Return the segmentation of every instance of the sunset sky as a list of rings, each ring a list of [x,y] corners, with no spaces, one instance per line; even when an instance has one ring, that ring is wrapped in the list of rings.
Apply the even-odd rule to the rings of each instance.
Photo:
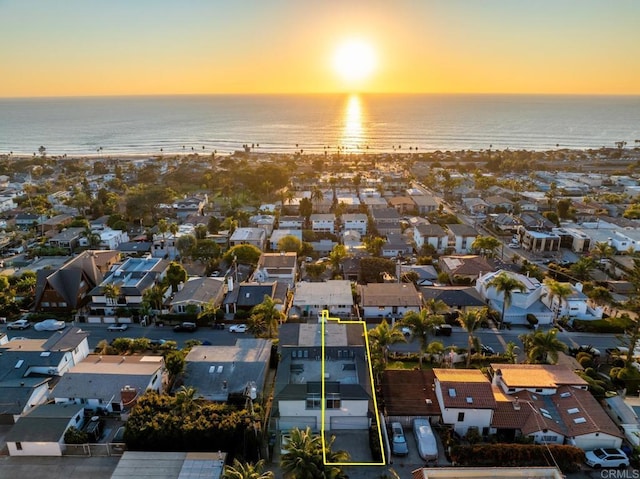
[[[0,0],[0,97],[92,95],[236,93],[317,93],[321,92],[458,93],[640,94],[640,2],[636,0],[361,0],[223,0]],[[369,46],[375,58],[363,78],[346,78],[335,70],[336,52],[352,39]]]

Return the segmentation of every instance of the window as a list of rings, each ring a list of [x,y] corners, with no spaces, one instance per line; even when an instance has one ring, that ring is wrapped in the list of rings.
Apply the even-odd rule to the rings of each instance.
[[[329,396],[327,399],[326,404],[326,408],[329,409],[339,409],[341,404],[340,395],[338,394],[329,394]]]
[[[306,409],[320,409],[321,405],[321,399],[320,394],[308,394],[306,400]]]
[[[542,437],[542,441],[545,442],[556,442],[557,438],[557,436],[553,435],[543,435]]]
[[[464,422],[465,413],[463,412],[459,412],[458,415],[457,422]]]
[[[22,446],[21,442],[16,442],[15,445],[16,443],[16,448],[17,450],[21,450],[23,449]]]
[[[534,392],[541,393],[543,392],[543,389],[539,388],[534,390],[536,391]]]

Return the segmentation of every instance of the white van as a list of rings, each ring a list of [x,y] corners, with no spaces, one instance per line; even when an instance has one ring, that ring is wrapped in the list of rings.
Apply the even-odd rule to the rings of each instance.
[[[428,419],[422,419],[418,418],[413,420],[413,428],[419,454],[422,459],[428,462],[438,460],[438,451],[437,442],[434,434]]]

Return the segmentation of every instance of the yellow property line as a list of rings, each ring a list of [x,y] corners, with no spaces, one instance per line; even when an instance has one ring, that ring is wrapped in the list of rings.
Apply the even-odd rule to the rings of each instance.
[[[378,410],[377,401],[374,384],[369,345],[366,323],[363,321],[354,320],[344,321],[339,318],[329,317],[329,310],[322,310],[321,315],[321,352],[322,356],[321,361],[321,434],[323,446],[323,461],[325,465],[350,466],[361,466],[386,465],[384,448]],[[374,415],[377,426],[378,436],[382,458],[382,462],[327,462],[327,452],[325,446],[325,411],[326,407],[325,374],[325,326],[329,320],[335,321],[339,324],[358,324],[362,325],[366,349],[366,358],[371,390],[374,406]]]

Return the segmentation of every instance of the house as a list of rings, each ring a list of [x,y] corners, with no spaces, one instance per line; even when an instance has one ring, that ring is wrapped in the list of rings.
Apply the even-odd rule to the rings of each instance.
[[[494,271],[494,267],[482,256],[474,255],[452,255],[450,256],[441,256],[438,261],[441,272],[446,273],[453,284],[460,283],[473,284],[481,274]]]
[[[260,215],[256,215],[249,218],[249,226],[252,227],[264,229],[266,233],[267,237],[271,236],[275,226],[276,220],[275,216],[271,215],[266,215],[262,214]]]
[[[51,269],[41,269],[37,271],[34,307],[34,311],[45,311],[65,313],[80,309],[90,301],[90,293],[95,286],[100,283],[110,268],[120,260],[120,254],[116,251],[101,251],[89,250],[81,253],[57,268]]]
[[[0,195],[0,212],[4,212],[9,211],[14,209],[18,206],[17,205],[14,201],[14,197],[7,195]]]
[[[448,224],[447,227],[449,239],[449,246],[454,248],[456,253],[462,254],[471,252],[473,243],[478,235],[478,231],[471,226],[464,224]]]
[[[397,233],[388,233],[386,236],[386,241],[382,247],[382,257],[387,258],[393,258],[409,256],[413,253],[413,246],[404,235]]]
[[[42,229],[44,232],[51,231],[60,231],[72,222],[74,218],[71,214],[60,214],[47,219],[42,223]]]
[[[470,428],[474,428],[484,436],[488,436],[496,404],[491,384],[486,376],[479,370],[457,369],[444,369],[436,368],[433,370],[435,377],[434,383],[436,395],[442,416],[442,422],[454,429],[457,434],[465,436]]]
[[[523,226],[519,226],[518,231],[518,235],[523,248],[525,250],[539,253],[544,252],[560,251],[561,238],[558,234],[542,231],[528,230]]]
[[[394,208],[385,207],[387,208],[378,208],[371,210],[371,216],[379,235],[384,236],[390,233],[394,233],[401,234],[400,215]]]
[[[124,256],[142,256],[146,254],[150,254],[153,246],[153,242],[141,241],[130,241],[128,242],[120,243],[116,249]]]
[[[490,214],[488,221],[492,224],[494,228],[499,230],[503,232],[508,232],[515,233],[519,225],[519,221],[512,214],[508,213]]]
[[[363,196],[363,192],[361,189],[361,199],[362,203],[366,206],[369,213],[373,213],[376,210],[381,209],[385,209],[389,207],[386,199],[380,197],[378,192],[378,196]]]
[[[323,282],[298,282],[295,288],[292,306],[296,307],[304,317],[314,317],[319,315],[322,310],[328,310],[331,316],[346,317],[350,316],[353,312],[354,303],[351,286],[351,282],[346,280],[331,280]]]
[[[252,281],[257,282],[265,282],[276,281],[285,284],[292,288],[297,278],[298,270],[298,266],[297,253],[293,252],[281,252],[279,253],[262,253],[259,259],[255,270],[252,277]]]
[[[577,253],[588,253],[592,246],[592,242],[590,237],[585,232],[580,229],[576,228],[562,227],[564,228],[553,228],[552,233],[560,236],[560,248],[567,248]]]
[[[18,213],[15,217],[15,222],[16,228],[24,230],[29,229],[35,226],[39,226],[46,221],[47,217],[46,215],[40,215],[28,213]]]
[[[120,412],[131,409],[139,397],[149,390],[155,391],[159,393],[163,392],[165,382],[164,373],[164,358],[160,355],[149,356],[141,355],[131,355],[123,356],[90,354],[84,360],[68,370],[59,380],[51,392],[56,404],[67,404],[72,403],[97,412]]]
[[[571,288],[571,292],[567,297],[561,298],[556,295],[552,295],[547,285],[543,283],[543,288],[544,292],[541,296],[541,301],[555,314],[555,318],[566,317],[571,320],[575,319],[586,320],[602,319],[603,313],[603,308],[599,307],[591,308],[588,303],[588,298],[582,291],[582,284],[578,282],[575,286],[570,283],[562,283]]]
[[[265,230],[261,228],[256,228],[243,227],[235,229],[229,240],[230,247],[245,244],[250,244],[262,250],[265,248],[267,235]]]
[[[174,211],[179,219],[183,219],[190,215],[197,214],[202,216],[204,208],[208,203],[208,197],[206,193],[202,196],[197,196],[187,197],[181,200],[176,201],[173,206]]]
[[[48,240],[47,244],[51,247],[55,247],[67,250],[71,253],[75,248],[79,246],[80,238],[84,235],[85,229],[80,227],[74,227],[65,229]]]
[[[368,218],[366,214],[360,213],[348,213],[342,215],[343,230],[348,231],[356,231],[363,235],[367,235]]]
[[[278,227],[281,229],[290,230],[302,230],[304,223],[304,218],[300,216],[280,216],[279,221]]]
[[[502,321],[515,324],[528,324],[526,320],[527,313],[535,315],[539,322],[538,325],[551,324],[553,317],[553,312],[541,302],[541,297],[544,291],[542,287],[542,283],[535,278],[505,270],[501,270],[496,272],[489,272],[479,277],[476,282],[476,289],[485,300],[489,306],[498,311],[502,312],[504,297],[504,292],[498,292],[495,287],[490,285],[491,281],[499,274],[505,274],[521,282],[524,286],[524,291],[515,290],[511,292],[511,304],[505,309]]]
[[[269,339],[251,339],[239,339],[232,345],[202,346],[195,346],[190,350],[185,359],[186,363],[184,378],[184,386],[196,388],[196,397],[209,401],[226,402],[231,398],[243,402],[251,394],[255,394],[254,398],[262,398],[266,376],[268,369],[272,343]]]
[[[360,298],[359,306],[361,311],[362,317],[366,319],[375,319],[379,320],[387,318],[389,323],[404,316],[407,313],[411,311],[419,313],[422,305],[422,298],[419,292],[412,283],[371,283],[364,285],[359,285],[358,287]]]
[[[289,431],[294,428],[310,428],[314,431],[320,431],[323,412],[325,430],[367,430],[374,412],[371,387],[372,382],[367,361],[368,353],[364,338],[364,323],[352,324],[342,324],[332,321],[323,323],[283,324],[279,331],[279,350],[280,360],[275,381],[272,416],[279,431]]]
[[[415,283],[418,286],[431,286],[437,281],[438,273],[433,265],[404,265],[400,264],[400,274],[403,276],[410,273],[414,273],[417,275],[417,279]]]
[[[296,238],[302,243],[303,238],[301,229],[275,229],[272,233],[269,239],[269,248],[273,251],[278,251],[278,244],[283,237],[292,236]]]
[[[311,226],[312,231],[317,232],[322,232],[335,233],[335,223],[336,219],[335,214],[331,213],[317,213],[310,216]]]
[[[483,199],[474,197],[464,198],[462,200],[465,209],[469,214],[473,216],[481,214],[485,214],[489,211],[489,206]]]
[[[414,241],[416,246],[416,250],[419,251],[428,244],[433,248],[435,252],[442,253],[448,245],[448,235],[440,225],[436,224],[419,224],[414,227]]]
[[[453,310],[464,312],[475,311],[479,310],[486,306],[485,302],[481,296],[473,287],[457,286],[435,287],[426,286],[419,288],[425,302],[431,300],[438,301],[442,301]]]
[[[410,197],[414,204],[414,209],[416,209],[420,215],[425,215],[432,212],[436,211],[439,207],[438,203],[434,197],[430,195],[411,195]]]
[[[11,424],[24,413],[28,411],[36,405],[45,402],[49,396],[49,383],[52,376],[59,376],[84,359],[89,353],[87,338],[89,334],[77,328],[68,328],[63,331],[53,333],[49,339],[15,339],[0,345],[0,401],[4,404],[0,417],[0,423]]]
[[[62,456],[65,449],[64,435],[67,429],[72,426],[81,429],[84,422],[84,406],[77,404],[42,404],[22,417],[16,423],[9,431],[6,436],[6,443],[10,456]]]
[[[509,439],[522,435],[532,437],[538,443],[570,444],[585,450],[620,447],[623,435],[588,389],[588,383],[565,366],[549,365],[491,364],[493,375],[492,385],[500,390],[502,399],[498,404],[492,424],[492,432]]]
[[[141,308],[144,293],[162,280],[165,277],[170,261],[157,258],[136,258],[132,257],[127,259],[121,264],[113,266],[105,276],[102,282],[90,292],[91,296],[89,322],[102,322],[103,317],[115,315],[119,307],[136,310]],[[113,286],[118,294],[117,298],[106,295],[109,289]],[[168,288],[165,294],[165,300],[170,294],[172,289]]]
[[[483,198],[487,205],[487,212],[493,213],[512,212],[514,204],[511,200],[498,195],[494,195]]]
[[[269,296],[275,300],[280,300],[277,308],[283,309],[287,299],[288,285],[277,281],[273,281],[264,283],[241,283],[235,286],[231,280],[228,288],[228,292],[223,302],[226,314],[235,313],[241,310],[244,311],[250,311],[253,307],[262,303],[265,296]]]
[[[130,241],[127,231],[119,230],[114,230],[110,228],[104,228],[106,229],[96,231],[100,239],[100,249],[116,250],[120,244],[126,243]],[[80,246],[90,246],[88,238],[84,237],[80,239]]]
[[[390,207],[394,208],[399,214],[403,215],[406,213],[413,212],[416,208],[415,204],[411,197],[407,196],[396,196],[388,199],[387,201]]]
[[[387,423],[399,422],[406,427],[410,427],[414,418],[439,418],[441,414],[434,386],[435,376],[432,369],[424,370],[415,369],[411,370],[387,369],[382,372],[381,391]]]
[[[362,241],[362,234],[355,230],[345,230],[342,235],[342,244],[344,245],[348,252],[352,252],[364,249],[365,247]]]
[[[188,279],[182,286],[178,292],[173,295],[168,301],[168,305],[171,312],[175,314],[184,314],[190,311],[197,313],[202,312],[209,305],[220,307],[225,296],[226,292],[226,284],[224,278],[200,277]]]

